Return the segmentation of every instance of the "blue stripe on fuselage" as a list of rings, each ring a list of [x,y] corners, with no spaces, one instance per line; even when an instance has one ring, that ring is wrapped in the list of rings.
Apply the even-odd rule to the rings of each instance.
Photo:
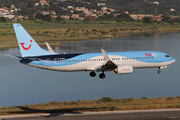
[[[33,59],[37,58],[44,61],[31,61],[30,64],[40,65],[45,66],[47,66],[47,62],[43,60],[47,60],[47,59],[51,61],[50,66],[64,66],[76,64],[81,62],[85,60],[92,59],[95,57],[102,56],[100,59],[103,59],[103,56],[102,53],[78,53],[76,54],[66,54],[50,55],[46,56],[30,57],[28,58],[33,58]],[[107,55],[112,59],[111,55],[118,57],[119,56],[125,58],[131,59],[135,59],[135,60],[147,63],[152,63],[167,62],[175,59],[171,57],[168,58],[164,56],[168,54],[166,54],[161,52],[153,51],[130,51],[128,52],[107,52]],[[67,61],[71,61],[72,62],[67,62]],[[122,58],[121,60],[123,61]],[[73,61],[76,60],[78,61]],[[62,62],[63,61],[65,62]]]

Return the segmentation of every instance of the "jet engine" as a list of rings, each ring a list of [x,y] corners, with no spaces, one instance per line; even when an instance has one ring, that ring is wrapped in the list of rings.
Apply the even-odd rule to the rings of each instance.
[[[130,65],[119,65],[116,69],[112,70],[117,74],[128,74],[133,72],[133,67]]]

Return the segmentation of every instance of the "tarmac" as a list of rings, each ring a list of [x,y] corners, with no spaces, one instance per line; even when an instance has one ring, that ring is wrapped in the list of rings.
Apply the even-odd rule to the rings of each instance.
[[[78,116],[80,117],[84,116],[84,118],[82,119],[86,119],[85,115],[86,116],[102,116],[107,115],[106,119],[108,119],[108,115],[110,116],[109,120],[112,119],[112,115],[119,115],[125,119],[123,116],[124,115],[125,115],[129,118],[127,115],[129,115],[129,116],[133,114],[134,115],[138,113],[141,118],[143,115],[143,114],[147,115],[147,113],[163,113],[163,116],[161,117],[167,116],[165,115],[169,113],[167,112],[173,113],[173,112],[177,114],[176,116],[170,116],[166,118],[171,119],[176,119],[180,120],[180,108],[176,108],[174,109],[156,109],[140,110],[129,110],[113,111],[108,111],[92,112],[85,112],[69,113],[51,113],[35,114],[31,114],[15,115],[4,115],[0,116],[0,120],[13,119],[13,120],[20,119],[28,119],[32,118],[34,119],[41,120],[43,118],[49,118],[53,116],[53,119],[58,119],[62,117],[73,117],[73,118],[77,117],[77,119],[79,119]],[[156,119],[159,119],[160,116],[156,116],[159,117]],[[150,115],[149,117],[153,116],[154,115]],[[119,117],[118,116],[115,117],[117,118]],[[89,119],[91,118],[89,117],[88,117]],[[159,115],[161,114],[156,114]],[[139,114],[140,113],[142,114]],[[99,118],[100,120],[100,117]]]

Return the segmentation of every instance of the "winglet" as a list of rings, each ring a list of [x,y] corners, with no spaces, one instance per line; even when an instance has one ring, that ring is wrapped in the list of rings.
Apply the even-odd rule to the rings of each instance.
[[[48,43],[46,42],[45,42],[49,51],[50,52],[51,52],[55,53]]]
[[[105,51],[103,50],[105,49],[101,49],[103,54],[104,60],[106,61],[110,61],[110,60]]]

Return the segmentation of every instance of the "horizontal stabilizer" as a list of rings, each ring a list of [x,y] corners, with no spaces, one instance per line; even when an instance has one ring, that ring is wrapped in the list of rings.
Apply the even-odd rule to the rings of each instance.
[[[6,56],[17,59],[21,58],[22,57],[12,55],[6,54],[3,55]]]

